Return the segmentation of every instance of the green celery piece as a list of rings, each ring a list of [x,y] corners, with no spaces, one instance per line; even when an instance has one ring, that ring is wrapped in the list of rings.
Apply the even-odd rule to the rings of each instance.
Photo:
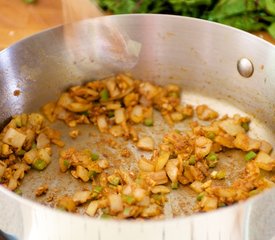
[[[35,169],[40,171],[46,168],[48,164],[42,159],[39,159],[35,160],[32,164],[33,168],[35,168]]]
[[[209,15],[209,20],[215,20],[224,19],[228,17],[236,15],[243,14],[254,11],[264,10],[265,6],[265,0],[261,0],[257,1],[253,0],[220,0],[215,6]]]
[[[275,16],[275,0],[265,0],[266,8],[266,12],[270,14],[271,15]]]
[[[219,19],[218,22],[224,24],[241,29],[247,31],[258,31],[267,27],[267,25],[263,23],[258,21],[259,19],[259,17],[257,13],[254,14],[240,15],[227,18],[223,19]]]
[[[273,22],[268,28],[267,26],[267,30],[270,35],[274,38],[275,38],[275,22]]]
[[[245,156],[246,157],[244,157],[246,161],[249,161],[255,158],[256,158],[257,154],[253,151],[249,151]]]

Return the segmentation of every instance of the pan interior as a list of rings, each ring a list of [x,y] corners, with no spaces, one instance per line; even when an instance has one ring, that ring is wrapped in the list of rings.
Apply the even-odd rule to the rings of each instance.
[[[58,129],[62,134],[62,139],[66,144],[64,148],[73,147],[77,149],[89,149],[97,153],[104,158],[108,159],[111,165],[116,168],[121,168],[130,171],[137,171],[137,161],[142,156],[151,157],[147,152],[138,150],[133,142],[120,138],[113,137],[109,134],[100,133],[96,127],[91,125],[78,125],[75,129],[80,129],[80,134],[74,141],[69,135],[70,128],[62,122],[58,121],[51,125],[54,129]],[[34,171],[30,171],[25,177],[20,188],[23,193],[23,197],[36,201],[48,206],[54,207],[59,197],[66,195],[71,196],[77,191],[87,189],[91,189],[91,182],[85,183],[72,177],[70,173],[61,173],[59,169],[58,159],[60,148],[53,146],[53,155],[51,164],[42,172]],[[249,116],[252,120],[250,126],[250,136],[268,141],[274,146],[274,133],[261,122],[230,104],[226,102],[205,96],[192,92],[182,92],[182,102],[194,105],[206,104],[218,112],[221,117],[226,114],[229,116],[236,114],[243,116]],[[164,208],[165,217],[171,217],[188,215],[192,214],[196,199],[197,194],[190,188],[181,185],[179,189],[168,194],[168,200]],[[225,169],[227,176],[226,181],[215,182],[219,184],[227,185],[234,181],[244,169],[245,165],[244,156],[243,152],[235,150],[230,150],[219,155],[219,163],[216,170]],[[187,130],[192,119],[188,119],[173,126],[167,125],[159,113],[154,111],[154,126],[150,127],[145,127],[141,125],[136,126],[140,136],[152,136],[157,144],[161,142],[163,135],[172,129]],[[43,184],[47,184],[49,189],[46,194],[39,197],[35,197],[35,192],[37,188]],[[131,152],[130,157],[123,157],[122,151],[126,149]],[[87,206],[85,205],[78,208],[79,213],[83,213]],[[112,147],[115,141],[116,147]],[[202,122],[200,123],[207,124],[207,122]]]

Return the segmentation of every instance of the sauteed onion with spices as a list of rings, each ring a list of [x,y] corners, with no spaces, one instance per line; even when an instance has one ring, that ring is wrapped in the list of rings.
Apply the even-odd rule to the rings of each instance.
[[[275,159],[270,156],[272,145],[265,140],[250,138],[249,131],[250,118],[236,114],[232,116],[221,116],[210,106],[204,105],[192,106],[181,102],[181,90],[179,86],[172,84],[161,86],[146,81],[136,80],[129,74],[119,74],[105,79],[87,82],[86,84],[70,87],[67,91],[62,93],[57,101],[46,104],[42,109],[42,113],[21,114],[14,116],[1,132],[0,139],[1,158],[0,163],[1,184],[13,191],[20,193],[20,186],[26,173],[32,171],[43,171],[53,161],[58,161],[51,158],[52,144],[56,145],[60,148],[59,157],[59,168],[62,173],[70,172],[71,177],[83,182],[90,182],[90,188],[82,189],[69,196],[59,195],[54,207],[72,212],[78,212],[78,206],[84,206],[86,214],[90,216],[112,217],[120,219],[129,218],[162,218],[167,197],[171,191],[180,191],[181,186],[188,186],[196,195],[196,203],[192,211],[208,211],[233,204],[246,199],[274,186],[275,176],[265,172],[271,172],[275,167]],[[111,158],[104,157],[104,152],[93,152],[92,147],[80,149],[65,145],[59,132],[50,125],[54,122],[60,120],[69,126],[68,135],[76,141],[81,137],[81,133],[77,127],[81,124],[88,124],[92,128],[97,127],[100,133],[107,133],[116,138],[123,138],[125,142],[135,145],[141,152],[148,152],[137,160],[137,171],[127,171],[123,168],[114,166]],[[220,155],[236,149],[242,156],[245,166],[243,170],[234,181],[228,181],[228,173],[226,168],[220,169]],[[159,111],[163,119],[163,124],[169,125],[170,130],[163,135],[159,143],[149,134],[141,137],[136,127],[141,126],[150,129],[154,124],[154,115]],[[173,124],[189,120],[189,128],[185,130],[178,130]],[[35,193],[38,197],[48,192],[48,185],[39,187]],[[120,153],[126,158],[131,154],[125,147]],[[116,143],[106,140],[105,144],[114,145]]]

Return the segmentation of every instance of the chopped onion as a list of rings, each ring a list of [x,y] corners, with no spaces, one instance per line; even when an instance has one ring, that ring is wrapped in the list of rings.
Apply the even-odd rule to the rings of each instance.
[[[125,109],[123,108],[119,108],[121,109],[116,109],[114,113],[115,117],[115,120],[116,124],[120,124],[126,121],[125,113]]]
[[[0,178],[4,175],[6,168],[7,167],[5,162],[4,162],[0,160]]]
[[[160,151],[159,156],[157,158],[156,162],[155,171],[159,171],[163,169],[167,162],[170,156],[170,152],[166,151],[162,151],[164,150]]]
[[[123,128],[121,127],[123,126],[118,125],[114,125],[116,126],[112,126],[109,130],[109,133],[113,135],[114,137],[118,137],[123,136],[124,132]]]
[[[167,174],[172,183],[177,182],[177,178],[178,174],[179,171],[177,167],[173,162],[169,160],[166,165],[165,168]]]
[[[38,153],[37,149],[33,148],[35,149],[32,149],[24,154],[23,160],[28,164],[32,164],[37,158],[38,157]]]
[[[151,151],[154,149],[154,140],[150,137],[143,137],[142,139],[141,137],[137,143],[137,147],[142,150]]]
[[[146,191],[144,189],[140,188],[136,188],[133,193],[133,195],[137,201],[142,201],[145,196],[146,196]]]
[[[120,195],[116,194],[112,194],[108,195],[108,198],[111,212],[113,213],[117,213],[122,211],[123,209],[123,205],[122,200]]]
[[[142,122],[144,117],[143,114],[143,110],[142,106],[138,105],[136,105],[132,110],[130,115],[130,119],[135,123],[140,123]]]
[[[86,202],[90,199],[91,195],[91,192],[89,191],[79,191],[75,193],[73,197],[73,201],[77,204],[82,204]]]
[[[89,179],[89,174],[88,170],[83,167],[79,165],[76,167],[76,175],[80,178],[85,182],[88,182],[90,178]]]
[[[166,194],[170,192],[170,189],[168,187],[161,185],[153,187],[151,191],[153,192],[151,193],[157,194],[159,193]]]
[[[86,214],[90,216],[95,216],[97,210],[99,206],[98,201],[91,201],[86,210]]]
[[[9,128],[6,133],[3,139],[3,142],[12,146],[13,147],[18,148],[22,148],[23,145],[26,139],[26,135],[25,135],[18,131],[12,128]]]
[[[37,138],[36,140],[37,142],[37,148],[39,149],[44,148],[49,146],[50,142],[49,138],[43,133],[40,133]]]
[[[155,168],[153,162],[148,160],[144,158],[141,158],[138,163],[138,166],[140,170],[146,172],[150,172],[154,171]]]
[[[256,159],[255,160],[256,165],[260,168],[267,171],[272,171],[272,170],[275,166],[275,160],[271,158],[271,156],[266,153],[262,151],[260,151],[257,155]]]
[[[235,136],[240,133],[245,133],[245,131],[243,127],[239,124],[237,123],[232,119],[227,119],[225,120],[224,120],[219,123],[219,127],[227,133],[231,135],[231,136]]]
[[[108,126],[106,119],[107,118],[103,115],[101,115],[97,117],[97,123],[98,127],[101,132],[105,132],[107,130]]]

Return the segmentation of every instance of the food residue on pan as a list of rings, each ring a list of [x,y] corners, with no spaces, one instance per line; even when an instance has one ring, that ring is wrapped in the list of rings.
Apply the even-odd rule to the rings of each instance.
[[[17,89],[18,90],[14,90],[13,95],[15,96],[19,96],[21,93],[21,91]]]
[[[58,200],[56,204],[57,208],[72,212],[77,212],[79,206],[84,205],[86,215],[93,216],[111,217],[120,219],[131,218],[162,218],[164,213],[164,206],[171,191],[180,191],[183,186],[196,195],[196,205],[192,211],[208,211],[227,206],[239,201],[244,200],[274,186],[274,175],[269,178],[264,176],[262,172],[272,172],[275,167],[275,160],[270,155],[272,147],[268,142],[258,139],[254,139],[249,136],[249,129],[250,119],[239,115],[229,116],[221,116],[209,106],[205,105],[194,106],[181,104],[181,88],[176,85],[159,86],[148,82],[136,80],[126,74],[120,74],[113,77],[89,82],[82,86],[71,87],[68,91],[61,94],[58,101],[46,104],[42,111],[44,115],[37,113],[15,115],[2,131],[0,135],[0,180],[2,185],[16,192],[26,173],[32,170],[42,171],[52,162],[52,143],[60,147],[59,168],[62,173],[70,173],[71,177],[91,185],[91,189],[82,189],[69,196],[57,196]],[[65,146],[58,131],[51,128],[45,117],[51,122],[61,120],[70,127],[68,133],[71,138],[76,139],[81,132],[76,128],[79,124],[95,125],[100,132],[125,139],[125,145],[120,145],[112,139],[102,139],[100,144],[105,143],[108,147],[119,150],[118,157],[123,165],[123,158],[129,158],[132,153],[128,147],[130,143],[146,153],[137,160],[138,171],[127,171],[117,165],[113,165],[111,160],[106,153],[96,152],[86,148],[80,149],[70,146]],[[166,132],[159,143],[150,134],[140,135],[139,126],[150,129],[155,124],[154,117],[154,111],[160,111],[165,123],[171,126],[188,118],[191,122],[188,130],[182,131],[176,129]],[[232,183],[228,181],[228,170],[220,160],[222,155],[230,156],[231,150],[238,150],[243,157],[245,168]],[[35,192],[36,196],[41,196],[50,190],[47,185],[42,185]],[[48,196],[48,202],[57,197],[55,195]]]

